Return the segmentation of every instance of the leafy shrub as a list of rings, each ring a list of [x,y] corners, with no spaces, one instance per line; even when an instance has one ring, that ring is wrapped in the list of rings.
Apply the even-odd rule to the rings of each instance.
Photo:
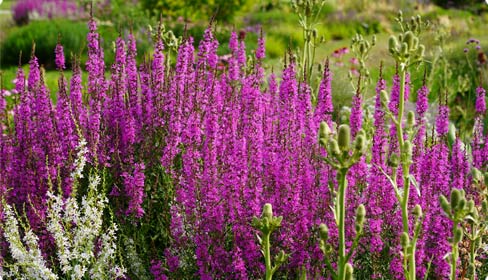
[[[7,36],[1,46],[0,55],[2,58],[2,66],[13,66],[18,64],[19,60],[19,53],[22,52],[21,62],[28,61],[32,51],[33,42],[35,45],[35,51],[39,58],[39,63],[47,69],[54,69],[53,61],[55,56],[54,51],[59,36],[68,57],[67,62],[71,61],[70,55],[74,55],[81,58],[81,63],[84,64],[87,56],[83,53],[86,48],[86,34],[88,30],[86,23],[82,22],[75,22],[68,20],[57,19],[50,21],[35,21],[25,26],[14,28]],[[115,41],[115,31],[113,27],[106,26],[102,26],[100,31],[104,38],[103,42],[106,49],[111,50],[112,42]],[[113,60],[113,52],[106,50],[105,55],[106,62]],[[142,50],[146,50],[149,46],[146,44]]]
[[[168,0],[160,0],[156,1],[152,0],[141,0],[143,8],[147,10],[153,15],[157,15],[161,14],[163,16],[177,17],[181,16],[187,19],[200,19],[209,20],[214,15],[217,20],[226,22],[230,21],[238,10],[243,7],[247,0],[217,0],[211,1],[207,0],[203,1],[189,0],[180,1]]]
[[[1,49],[1,55],[3,59],[3,63],[7,65],[16,65],[19,60],[19,52],[22,51],[22,62],[28,61],[31,53],[33,43],[35,43],[36,54],[39,56],[41,65],[42,63],[47,68],[52,68],[54,59],[54,50],[59,35],[67,53],[72,53],[77,55],[82,53],[85,44],[84,40],[88,31],[86,24],[79,22],[72,22],[68,20],[56,20],[52,21],[36,21],[26,26],[20,27],[13,30],[6,37]]]

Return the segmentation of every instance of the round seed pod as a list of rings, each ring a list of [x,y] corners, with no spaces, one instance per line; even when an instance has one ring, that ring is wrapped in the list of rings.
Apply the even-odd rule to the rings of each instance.
[[[350,132],[350,128],[348,125],[344,124],[342,125],[340,125],[338,131],[338,144],[341,151],[344,152],[348,151],[350,146],[350,139],[351,135]]]

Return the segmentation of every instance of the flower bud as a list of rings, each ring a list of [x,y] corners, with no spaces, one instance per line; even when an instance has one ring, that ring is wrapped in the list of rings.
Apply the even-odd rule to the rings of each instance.
[[[407,126],[411,128],[415,126],[415,115],[413,111],[409,111],[407,115]]]
[[[315,27],[312,31],[312,36],[315,40],[318,36],[318,31]]]
[[[473,200],[468,200],[470,201],[467,201],[466,207],[469,213],[470,213],[474,212],[475,208],[475,204]]]
[[[366,143],[364,135],[358,135],[356,138],[355,146],[355,150],[361,154],[362,154],[365,149],[366,145]]]
[[[330,139],[329,140],[327,146],[328,146],[327,150],[332,156],[337,157],[340,155],[340,151],[339,146],[336,140],[332,138]]]
[[[409,233],[403,232],[402,232],[400,241],[402,248],[406,248],[409,245],[410,241],[408,234]]]
[[[351,138],[350,132],[350,128],[348,125],[344,124],[342,125],[340,125],[338,131],[338,143],[340,150],[344,152],[349,150],[350,142],[350,136]]]
[[[390,37],[388,43],[389,49],[389,51],[391,54],[395,54],[397,52],[397,48],[398,42],[396,38],[397,37],[391,36]]]
[[[419,217],[421,217],[423,213],[422,214],[422,209],[420,205],[418,204],[416,204],[412,212],[414,216]]]
[[[414,37],[413,41],[413,45],[411,49],[412,51],[416,51],[414,50],[418,49],[419,43],[419,39],[416,37]]]
[[[417,50],[417,55],[419,58],[420,59],[424,56],[425,52],[425,46],[422,44],[420,44]]]
[[[410,31],[409,31],[405,33],[404,41],[407,44],[408,50],[412,50],[412,48],[414,44],[414,38],[415,38],[414,34]]]
[[[325,138],[319,138],[319,145],[323,147],[326,147],[327,143]]]
[[[331,133],[331,131],[329,125],[324,121],[323,120],[320,124],[319,131],[319,138],[323,138],[327,139]]]
[[[459,210],[464,210],[465,206],[466,206],[467,202],[465,198],[461,196],[461,197],[458,203],[457,208]]]
[[[360,44],[359,47],[359,52],[362,54],[364,54],[366,51],[367,46],[364,44]]]
[[[270,203],[266,203],[263,208],[262,218],[263,217],[268,217],[266,218],[271,219],[273,216],[272,205]]]
[[[440,195],[439,199],[441,207],[445,213],[449,215],[451,211],[450,212],[450,207],[449,203],[447,199],[444,195]]]
[[[460,243],[463,238],[463,232],[461,228],[456,228],[454,232],[454,240],[453,238],[454,243]]]
[[[462,198],[461,199],[461,194],[458,189],[453,189],[451,192],[450,204],[451,204],[452,209],[457,209],[457,207],[459,203]]]
[[[406,154],[408,160],[410,160],[412,158],[413,152],[413,147],[412,143],[408,140],[407,139],[404,143],[404,150]]]
[[[454,124],[453,123],[449,123],[449,127],[447,136],[449,145],[452,146],[454,143],[456,139],[456,129]]]
[[[357,223],[362,224],[364,223],[364,221],[366,213],[365,206],[362,204],[360,204],[357,209],[356,212],[356,219]]]
[[[329,230],[327,226],[327,225],[322,223],[321,225],[320,223],[319,229],[319,233],[320,239],[325,241],[326,239],[327,241],[328,237]]]
[[[348,262],[345,266],[345,276],[346,280],[352,280],[353,278],[353,270],[354,272],[352,265],[349,263]]]
[[[409,48],[407,43],[403,43],[402,42],[401,47],[400,53],[404,56],[406,56],[408,54]]]
[[[471,174],[474,182],[477,183],[482,182],[480,181],[484,180],[483,175],[478,169],[473,167],[471,171]]]

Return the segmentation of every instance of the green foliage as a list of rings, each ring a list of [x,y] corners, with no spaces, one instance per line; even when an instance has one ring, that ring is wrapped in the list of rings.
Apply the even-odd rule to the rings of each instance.
[[[215,19],[219,21],[228,22],[232,19],[236,12],[246,4],[246,0],[186,0],[182,1],[168,0],[141,0],[142,7],[147,10],[153,15],[158,15],[160,14],[164,17],[182,17],[186,19],[196,20],[197,19],[210,20],[213,15],[215,15]]]
[[[35,43],[35,49],[36,55],[39,59],[39,63],[46,68],[54,68],[54,62],[55,56],[54,51],[59,35],[65,50],[66,55],[72,53],[77,55],[82,53],[85,45],[85,39],[88,29],[85,23],[78,22],[74,22],[67,20],[55,20],[51,21],[36,21],[26,26],[13,29],[7,36],[1,46],[0,55],[2,58],[2,65],[17,65],[19,61],[19,52],[22,51],[22,62],[28,61],[30,57],[33,43]]]

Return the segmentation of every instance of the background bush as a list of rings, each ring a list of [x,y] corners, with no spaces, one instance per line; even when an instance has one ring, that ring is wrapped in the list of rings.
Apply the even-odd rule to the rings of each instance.
[[[83,66],[86,60],[86,36],[88,29],[86,22],[74,22],[70,20],[57,19],[49,21],[33,21],[28,25],[20,27],[16,27],[11,30],[0,47],[0,54],[2,67],[18,65],[20,51],[22,51],[22,62],[24,63],[28,61],[30,57],[33,43],[35,43],[35,52],[39,59],[39,63],[47,69],[55,69],[54,63],[55,55],[54,51],[59,35],[67,57],[66,61],[69,67],[73,55],[80,58]],[[107,25],[101,25],[99,29],[105,51],[104,55],[107,65],[111,64],[114,58],[113,45],[119,32],[113,26]],[[139,58],[142,58],[149,48],[151,44],[145,37],[140,40],[145,43],[138,44],[139,50]]]
[[[229,22],[235,14],[238,11],[246,4],[247,0],[186,0],[182,1],[174,0],[140,0],[144,9],[148,10],[151,14],[156,15],[160,14],[164,17],[173,17],[182,16],[186,19],[192,19],[190,20],[200,19],[209,20],[214,14],[217,21]]]

